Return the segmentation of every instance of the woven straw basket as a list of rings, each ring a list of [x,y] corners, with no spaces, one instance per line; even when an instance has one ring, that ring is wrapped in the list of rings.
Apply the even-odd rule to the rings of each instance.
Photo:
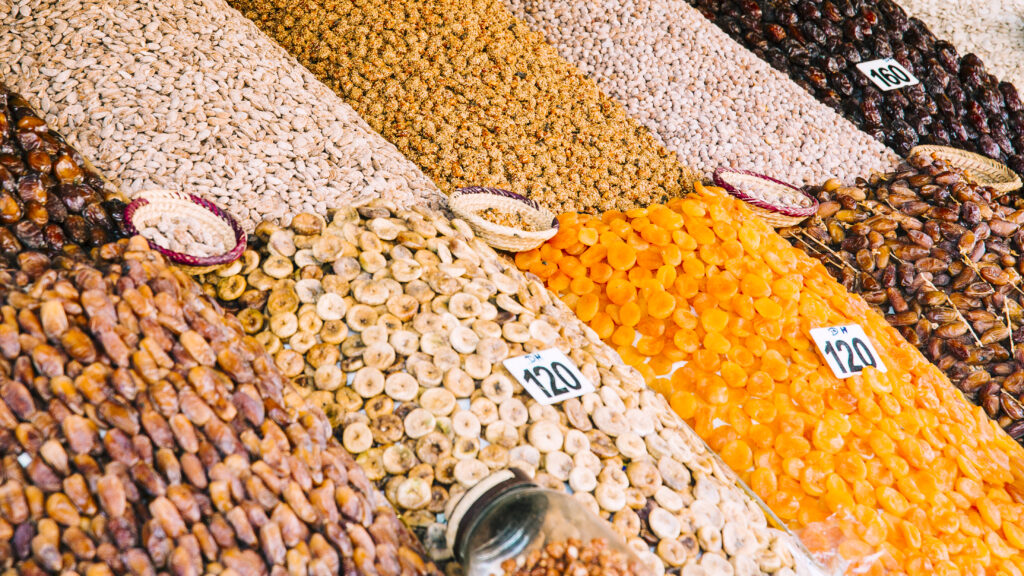
[[[715,183],[736,197],[746,202],[753,212],[775,228],[794,226],[816,213],[818,208],[818,202],[814,197],[791,185],[767,176],[750,171],[727,168],[717,168],[714,174]]]
[[[982,155],[951,147],[931,145],[921,145],[911,149],[907,157],[926,155],[932,158],[947,161],[950,165],[963,170],[978,184],[992,188],[1000,195],[1022,188],[1022,182],[1019,176],[1008,167],[1003,164]]]
[[[542,207],[534,201],[509,191],[494,188],[474,187],[460,188],[448,198],[449,207],[456,216],[467,221],[476,233],[492,247],[512,252],[519,252],[529,250],[539,246],[558,232],[558,223],[552,212]],[[530,223],[535,230],[529,231],[493,223],[483,218],[480,213],[488,209],[492,209],[520,215],[524,220]]]
[[[205,257],[176,252],[149,241],[150,247],[162,254],[171,261],[182,266],[189,274],[196,275],[212,271],[239,258],[246,247],[246,235],[236,220],[214,204],[195,195],[167,190],[150,190],[138,193],[125,209],[125,224],[129,234],[136,235],[141,230],[156,226],[162,214],[169,213],[188,216],[195,222],[195,226],[208,228],[218,235],[225,245],[234,246],[228,252],[215,256]]]

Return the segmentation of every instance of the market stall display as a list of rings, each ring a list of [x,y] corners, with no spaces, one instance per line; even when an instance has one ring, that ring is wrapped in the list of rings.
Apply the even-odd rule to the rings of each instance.
[[[624,213],[608,212],[600,217],[563,214],[559,234],[538,250],[516,255],[517,265],[537,275],[630,364],[639,369],[653,388],[669,397],[671,405],[789,526],[798,530],[812,552],[835,551],[852,563],[851,570],[901,571],[911,575],[958,569],[971,573],[1020,571],[1024,560],[1024,507],[1018,487],[1024,479],[1024,451],[978,408],[970,406],[944,376],[865,303],[831,279],[822,265],[791,245],[722,190],[701,187],[695,196]],[[811,329],[859,324],[878,352],[874,367],[839,380],[815,348]]]
[[[123,196],[100,175],[78,151],[67,143],[61,135],[46,124],[22,97],[0,83],[0,254],[8,264],[46,261],[45,255],[63,254],[76,255],[125,235],[122,214],[125,205]]]
[[[940,144],[976,151],[1009,164],[1017,173],[1024,167],[1024,106],[1014,85],[1000,80],[988,73],[980,58],[970,53],[961,57],[950,43],[937,37],[920,21],[910,17],[892,0],[787,0],[775,3],[759,0],[692,0],[693,4],[722,29],[834,109],[839,110],[855,124],[904,155],[916,144]],[[873,77],[857,68],[858,64],[893,58],[906,72],[887,64]],[[920,83],[910,85],[909,71]]]
[[[0,357],[0,445],[3,451],[0,490],[0,568],[22,574],[72,573],[91,575],[171,573],[241,575],[285,573],[332,574],[440,574],[405,527],[337,440],[322,412],[305,404],[264,350],[184,273],[171,267],[138,236],[104,248],[105,264],[0,272]]]
[[[506,0],[512,11],[555,46],[560,55],[576,65],[681,159],[708,177],[721,164],[763,172],[798,183],[816,183],[830,177],[848,178],[857,175],[850,168],[888,170],[896,163],[896,155],[856,127],[726,35],[684,0],[659,0],[645,3],[574,0]]]
[[[260,225],[243,265],[206,277],[208,292],[217,294],[235,309],[245,331],[264,344],[285,376],[297,379],[307,401],[323,407],[342,442],[437,558],[447,556],[445,505],[494,472],[515,465],[530,474],[538,485],[561,491],[572,490],[573,499],[602,518],[637,552],[661,572],[685,566],[712,572],[791,574],[794,564],[789,536],[768,527],[766,515],[736,484],[736,480],[660,397],[536,280],[531,281],[472,233],[467,223],[425,209],[399,210],[382,202],[339,211],[328,222],[309,214],[295,216],[290,228]],[[580,374],[595,390],[550,404],[539,390],[527,391],[505,362],[553,347],[561,351]]]
[[[438,191],[420,171],[374,131],[347,105],[250,22],[220,0],[190,0],[159,2],[86,0],[72,3],[20,1],[0,4],[4,33],[0,35],[0,79],[22,94],[39,110],[42,117],[109,175],[115,176],[127,196],[155,187],[193,193],[213,201],[238,218],[248,232],[265,217],[283,221],[302,211],[322,213],[361,198],[386,197],[402,205],[434,200]]]
[[[797,227],[779,231],[795,245],[818,257],[849,291],[858,293],[950,377],[963,393],[980,405],[1018,441],[1024,440],[1024,347],[1016,348],[1024,342],[1024,313],[1019,252],[1024,244],[1024,210],[1017,209],[1018,199],[972,183],[963,172],[925,156],[916,156],[892,173],[876,174],[852,187],[840,187],[834,182],[810,190],[823,203],[818,216]]]
[[[960,53],[975,53],[986,62],[994,74],[1017,86],[1024,86],[1024,38],[1020,35],[1024,26],[1024,0],[945,0],[941,2],[932,2],[928,0],[898,0],[897,2],[908,14],[921,20],[939,37],[950,41]]]
[[[599,210],[640,206],[688,192],[695,176],[617,104],[563,59],[527,26],[513,17],[499,0],[429,0],[308,3],[300,9],[291,0],[232,0],[231,4],[253,20],[356,109],[376,129],[418,165],[447,193],[466,186],[496,186],[528,197],[553,210]]]

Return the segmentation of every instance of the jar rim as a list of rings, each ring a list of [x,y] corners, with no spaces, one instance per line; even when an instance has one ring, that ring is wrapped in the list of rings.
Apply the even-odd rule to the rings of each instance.
[[[496,472],[485,478],[469,489],[454,506],[448,518],[446,533],[446,543],[458,562],[466,561],[461,556],[460,550],[469,536],[469,526],[482,510],[500,496],[506,495],[512,491],[532,487],[538,487],[527,474],[518,468],[513,467]]]

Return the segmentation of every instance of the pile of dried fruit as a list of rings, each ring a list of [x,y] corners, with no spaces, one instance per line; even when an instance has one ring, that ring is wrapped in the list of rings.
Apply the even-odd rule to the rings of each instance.
[[[224,0],[84,0],[56,4],[48,0],[0,1],[0,20],[5,26],[0,38],[0,76],[37,106],[43,118],[61,132],[130,195],[157,187],[198,194],[228,210],[249,233],[263,218],[283,222],[301,211],[322,213],[360,199],[385,197],[401,205],[437,201],[440,193],[427,176],[363,121],[356,112]]]
[[[822,203],[818,215],[797,227],[779,231],[799,247],[818,257],[848,290],[858,293],[951,378],[961,391],[977,403],[1018,441],[1024,440],[1024,346],[1024,311],[1019,252],[1024,246],[1024,211],[993,202],[993,190],[970,183],[967,175],[939,161],[916,157],[893,173],[876,174],[852,187],[839,187],[835,181],[811,190]],[[1015,201],[1010,195],[1000,199],[1007,203]]]
[[[281,572],[319,574],[439,574],[347,452],[332,437],[324,415],[305,404],[266,353],[187,276],[169,266],[139,238],[103,248],[111,264],[32,273],[17,271],[0,273],[0,371],[0,446],[4,458],[0,481],[0,569],[26,574],[263,574]]]
[[[691,0],[705,15],[732,36],[775,67],[790,74],[795,81],[869,133],[904,155],[915,144],[941,144],[975,151],[1007,162],[1016,172],[1024,172],[1024,106],[1015,87],[987,73],[980,58],[970,53],[961,58],[951,43],[937,39],[921,21],[909,17],[893,0],[784,0],[776,3],[765,0]],[[855,67],[857,63],[892,57],[920,80],[918,85],[883,92]]]
[[[86,160],[57,133],[49,128],[22,97],[0,84],[0,226],[0,254],[11,264],[25,251],[73,254],[123,236],[123,197],[97,173],[88,167]]]
[[[560,233],[539,249],[517,255],[518,265],[540,276],[629,363],[643,372],[652,386],[670,398],[670,403],[791,527],[800,529],[811,551],[836,550],[847,559],[873,563],[873,570],[898,570],[912,575],[959,569],[972,573],[1024,571],[1024,494],[1013,486],[1024,485],[1024,451],[978,408],[970,406],[943,375],[857,297],[832,280],[822,265],[793,247],[734,199],[715,188],[688,198],[624,213],[606,212],[601,218],[571,214],[560,216]],[[863,374],[838,381],[814,349],[809,329],[859,323],[878,348],[888,372],[866,368]]]
[[[705,567],[711,574],[728,565],[739,574],[764,573],[789,574],[793,563],[787,536],[768,528],[764,513],[657,393],[645,387],[641,376],[617,360],[612,352],[537,281],[531,281],[474,235],[466,223],[425,210],[403,211],[381,202],[337,212],[329,223],[309,214],[296,216],[289,229],[260,225],[245,263],[225,272],[226,278],[208,274],[208,291],[222,293],[229,284],[245,330],[266,345],[283,373],[305,383],[306,399],[325,408],[343,443],[434,553],[444,553],[444,505],[493,471],[514,465],[530,473],[537,484],[562,491],[572,488],[573,497],[604,520],[659,571],[684,566]],[[560,348],[596,387],[596,392],[549,406],[539,404],[504,368],[502,360],[549,348]]]
[[[542,38],[512,16],[499,0],[373,0],[357,3],[335,0],[305,3],[300,10],[292,0],[230,0],[232,4],[286,48],[361,114],[363,118],[449,192],[464,186],[501,187],[529,197],[554,210],[587,210],[634,207],[686,193],[695,174],[682,166],[618,105],[560,57]]]

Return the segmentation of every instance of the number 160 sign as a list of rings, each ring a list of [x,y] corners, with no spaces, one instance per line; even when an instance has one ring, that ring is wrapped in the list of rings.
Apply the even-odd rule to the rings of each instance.
[[[823,328],[815,328],[810,331],[811,336],[825,360],[837,378],[844,379],[860,373],[867,366],[871,366],[885,373],[887,369],[861,326],[857,325],[848,325]]]

